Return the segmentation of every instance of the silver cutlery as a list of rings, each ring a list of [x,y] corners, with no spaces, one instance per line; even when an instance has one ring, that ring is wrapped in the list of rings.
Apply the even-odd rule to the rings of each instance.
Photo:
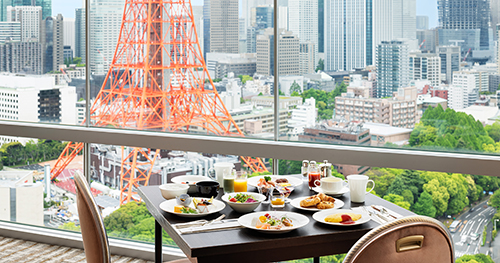
[[[223,214],[217,218],[206,223],[201,226],[207,226],[213,224],[215,222],[222,220],[225,216],[225,214]]]
[[[393,218],[389,220],[393,221],[391,220],[396,219],[397,219],[397,217],[389,213],[385,208],[386,207],[377,207],[374,205],[370,206],[375,210],[379,212],[388,217]]]

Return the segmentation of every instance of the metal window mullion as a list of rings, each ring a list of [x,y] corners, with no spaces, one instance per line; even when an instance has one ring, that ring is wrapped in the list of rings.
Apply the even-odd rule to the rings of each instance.
[[[86,128],[90,127],[90,105],[91,87],[90,78],[91,74],[90,69],[90,0],[86,0],[85,3],[85,44],[85,67],[86,71],[85,76],[86,77],[85,82],[86,91],[85,92],[86,96],[85,105],[85,123],[83,124]],[[90,151],[90,144],[85,141],[83,152],[84,156],[83,160],[84,160],[83,166],[84,174],[90,185],[91,172]]]
[[[274,29],[274,39],[273,43],[274,47],[274,58],[273,56],[274,62],[274,141],[279,141],[279,127],[280,129],[279,120],[279,116],[280,111],[279,106],[279,70],[278,59],[279,53],[278,46],[279,48],[278,42],[279,36],[278,11],[279,7],[278,4],[278,0],[274,0],[274,6],[273,10],[274,14],[274,22],[273,20],[274,25],[273,29]],[[273,164],[273,174],[279,174],[279,160],[275,158],[272,158]]]

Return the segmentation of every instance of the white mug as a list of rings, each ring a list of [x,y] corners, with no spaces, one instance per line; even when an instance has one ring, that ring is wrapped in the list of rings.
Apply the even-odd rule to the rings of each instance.
[[[346,177],[349,185],[351,202],[360,203],[366,202],[365,201],[365,195],[370,192],[374,189],[375,184],[373,180],[369,180],[369,177],[364,175],[350,175]],[[369,181],[373,184],[372,188],[368,191],[366,191],[366,188]]]
[[[336,177],[326,177],[324,178],[323,178],[319,181],[315,181],[314,184],[318,187],[319,187],[325,192],[333,193],[337,193],[341,191],[343,187],[345,181],[340,178]]]

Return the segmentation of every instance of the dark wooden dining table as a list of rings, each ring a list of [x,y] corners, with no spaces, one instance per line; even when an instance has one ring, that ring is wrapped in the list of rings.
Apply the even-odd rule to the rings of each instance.
[[[155,262],[162,262],[162,229],[164,229],[187,257],[200,263],[211,262],[272,262],[306,258],[315,258],[314,262],[319,262],[319,257],[329,255],[345,253],[366,233],[380,224],[372,220],[364,224],[352,226],[332,226],[315,221],[312,217],[314,212],[306,211],[295,208],[288,203],[283,210],[299,213],[307,216],[311,221],[305,226],[287,233],[279,234],[269,234],[246,228],[186,234],[179,234],[172,225],[178,223],[183,223],[198,219],[186,218],[165,212],[158,207],[165,200],[161,194],[158,185],[140,187],[138,193],[146,204],[147,208],[156,220],[155,229]],[[381,205],[403,216],[415,215],[413,213],[372,194],[367,194],[365,203],[350,203],[349,192],[340,197],[336,197],[344,202],[343,208],[347,208],[369,205]],[[222,211],[202,217],[208,220],[217,218],[222,214],[226,214],[226,219],[238,218],[243,215],[234,211],[228,204]],[[307,184],[296,187],[290,196],[291,199],[313,195],[317,193],[308,189]],[[254,211],[267,211],[272,210],[269,204],[262,204]],[[249,186],[248,192],[257,192],[256,188]],[[223,191],[219,192],[219,200]]]

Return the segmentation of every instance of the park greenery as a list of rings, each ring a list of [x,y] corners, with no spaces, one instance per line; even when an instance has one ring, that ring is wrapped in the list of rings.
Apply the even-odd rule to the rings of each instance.
[[[458,263],[494,263],[490,256],[483,254],[477,254],[473,255],[465,255],[459,258],[454,262]]]
[[[316,89],[311,89],[305,90],[301,93],[295,90],[291,93],[291,97],[292,96],[302,97],[304,101],[309,98],[314,98],[316,102],[316,107],[318,110],[318,119],[323,120],[327,120],[332,118],[334,112],[335,106],[335,98],[339,96],[343,93],[347,92],[347,85],[343,82],[338,84],[337,84],[335,89],[329,92],[327,91]]]
[[[253,79],[254,78],[248,75],[238,75],[238,79],[239,77],[243,85],[245,85],[247,81],[252,81]]]
[[[30,140],[24,145],[19,142],[12,142],[3,144],[0,150],[0,169],[3,166],[15,166],[24,165],[42,162],[44,161],[57,159],[67,144],[60,141],[50,140]]]

